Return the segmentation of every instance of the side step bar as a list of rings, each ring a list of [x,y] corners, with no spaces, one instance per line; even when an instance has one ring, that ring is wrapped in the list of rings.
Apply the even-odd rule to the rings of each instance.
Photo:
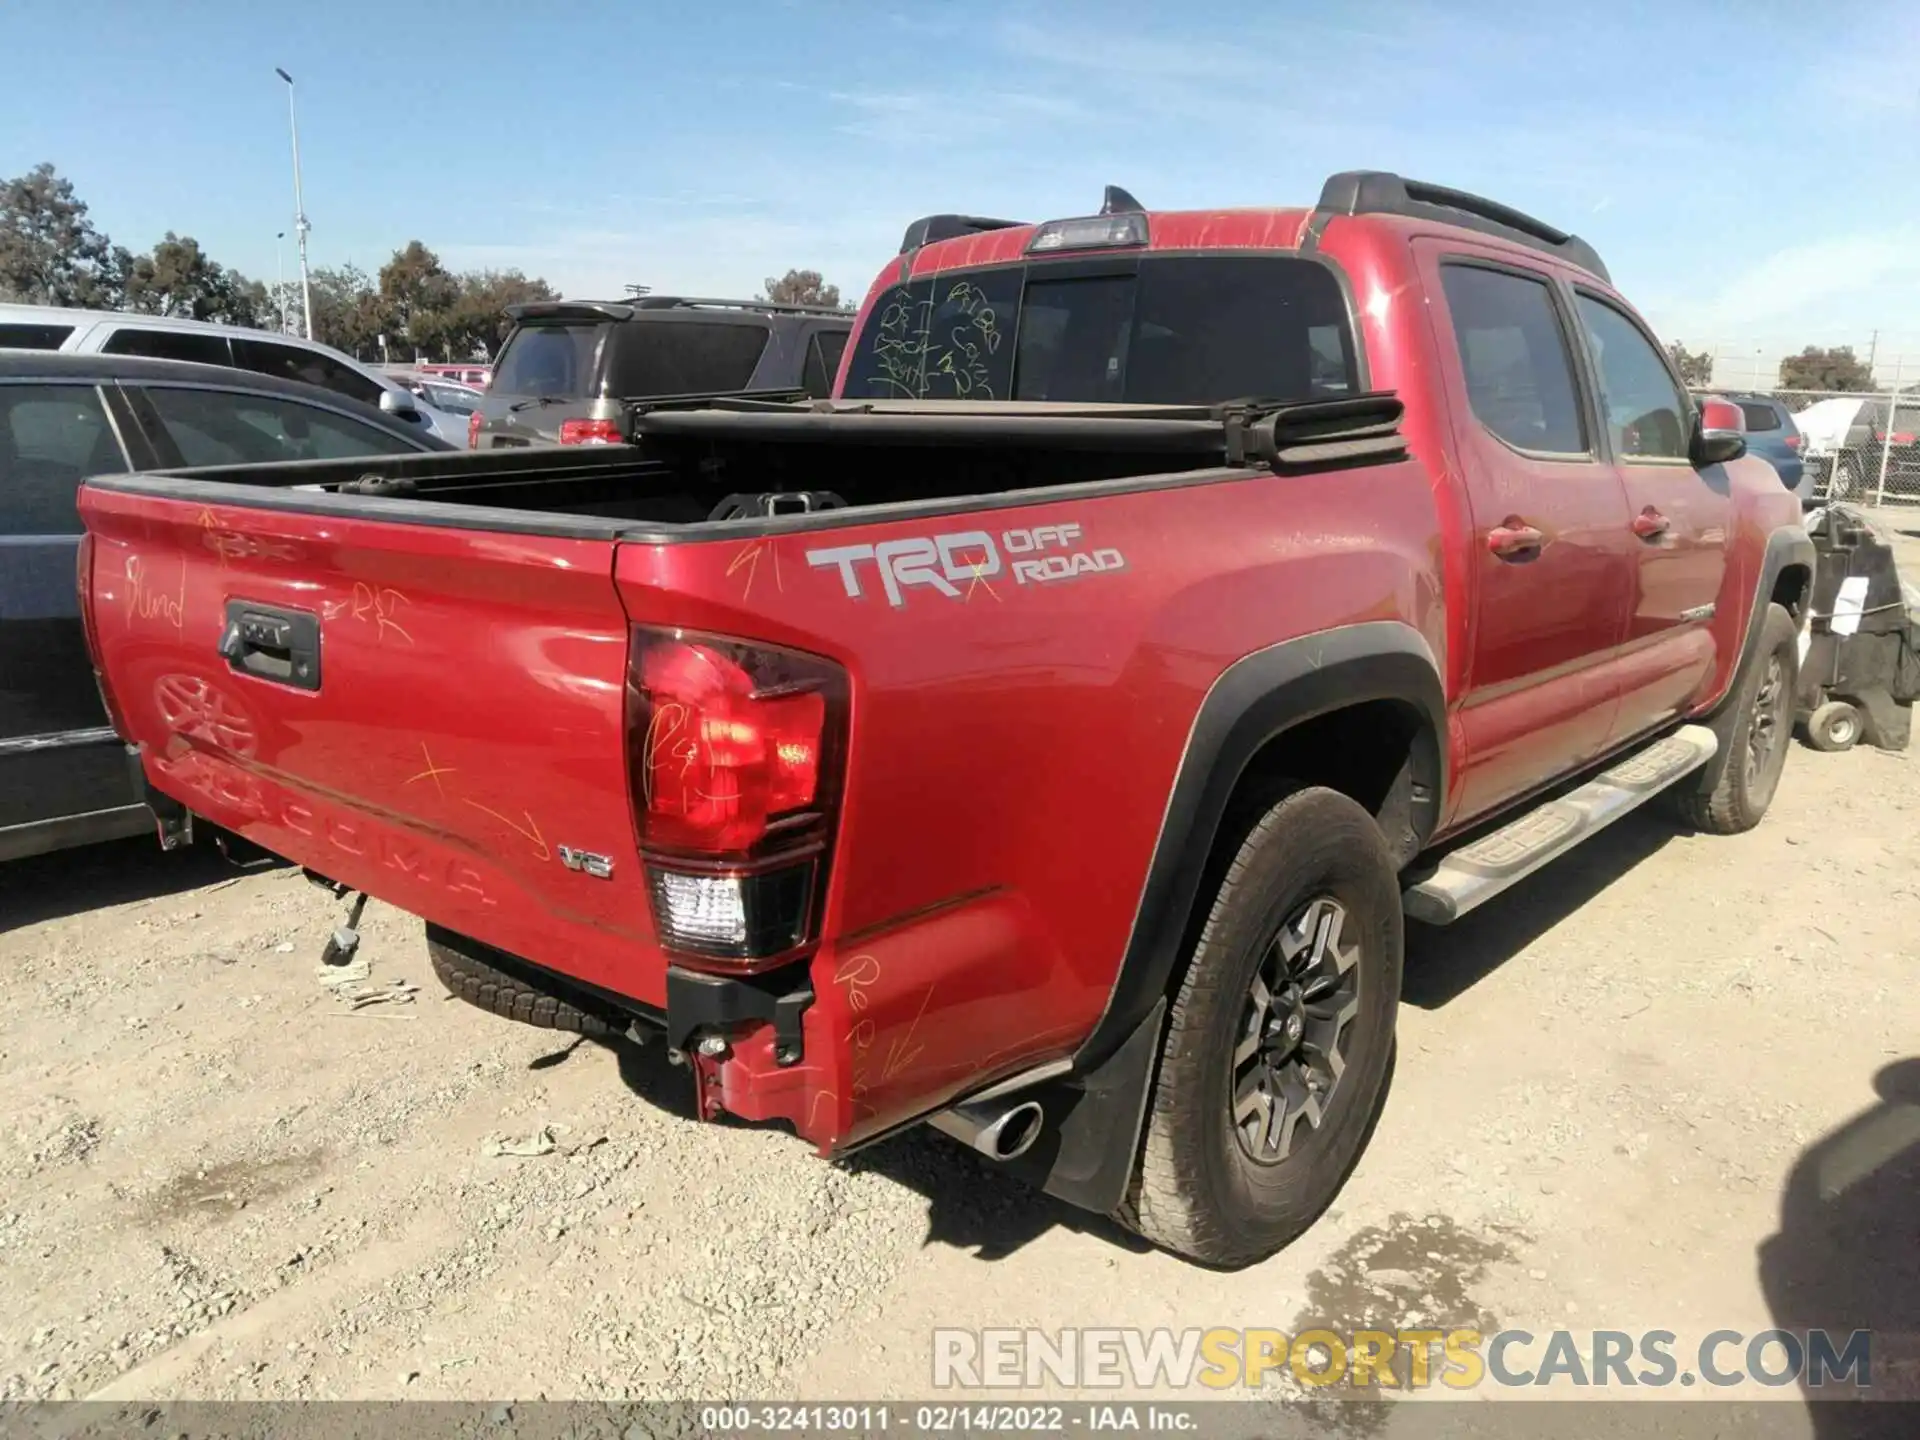
[[[1705,726],[1690,725],[1619,762],[1567,794],[1540,805],[1472,843],[1444,855],[1431,872],[1403,892],[1403,909],[1409,917],[1437,926],[1450,923],[1559,856],[1711,760],[1718,748],[1717,736]]]

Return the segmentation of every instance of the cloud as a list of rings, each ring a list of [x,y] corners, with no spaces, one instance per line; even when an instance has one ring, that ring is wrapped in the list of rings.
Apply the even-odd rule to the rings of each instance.
[[[1220,82],[1271,71],[1271,63],[1252,45],[1128,33],[1121,25],[1064,29],[1043,27],[1017,19],[1001,24],[994,35],[1001,49],[1024,59],[1117,77]]]
[[[1701,319],[1710,324],[1751,327],[1764,322],[1818,315],[1839,301],[1870,294],[1890,311],[1911,311],[1920,279],[1920,228],[1906,228],[1831,237],[1777,250],[1724,282],[1702,309]]]

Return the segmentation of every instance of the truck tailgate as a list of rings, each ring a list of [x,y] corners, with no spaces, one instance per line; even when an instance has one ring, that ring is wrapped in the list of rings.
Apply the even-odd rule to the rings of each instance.
[[[142,746],[148,779],[199,814],[297,862],[514,954],[564,955],[578,977],[659,1006],[664,1000],[664,963],[658,957],[634,839],[625,772],[624,713],[627,623],[613,583],[613,538],[420,525],[250,508],[226,486],[205,485],[210,504],[182,497],[87,486],[80,501],[92,543],[83,578],[97,654],[129,738]],[[612,867],[569,868],[562,848],[608,859]]]

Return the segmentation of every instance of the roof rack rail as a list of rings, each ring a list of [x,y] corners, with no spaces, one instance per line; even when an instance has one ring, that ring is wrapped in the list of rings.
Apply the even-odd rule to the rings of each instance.
[[[813,314],[846,314],[840,307],[822,304],[778,302],[754,299],[737,299],[649,294],[635,297],[626,302],[636,310],[650,310],[684,308],[718,308]]]
[[[1017,227],[1030,222],[953,214],[939,214],[924,217],[913,222],[906,228],[899,253],[904,254],[925,245],[949,239],[996,230]]]
[[[1389,214],[1429,219],[1511,239],[1562,258],[1610,284],[1609,273],[1591,244],[1499,202],[1440,185],[1408,179],[1389,172],[1357,171],[1334,174],[1324,183],[1317,210],[1344,215]]]

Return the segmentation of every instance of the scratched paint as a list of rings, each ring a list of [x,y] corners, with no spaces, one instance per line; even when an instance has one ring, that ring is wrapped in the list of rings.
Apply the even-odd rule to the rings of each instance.
[[[145,560],[137,555],[127,558],[125,572],[129,585],[129,604],[126,621],[130,628],[135,619],[158,618],[178,631],[184,629],[186,574],[186,566],[183,558],[177,585],[165,590],[157,588],[146,572]]]
[[[522,810],[523,825],[497,810],[468,797],[464,802],[499,821],[528,841],[534,848],[537,857],[543,861],[551,859],[551,851],[541,832],[537,823],[528,811]]]

